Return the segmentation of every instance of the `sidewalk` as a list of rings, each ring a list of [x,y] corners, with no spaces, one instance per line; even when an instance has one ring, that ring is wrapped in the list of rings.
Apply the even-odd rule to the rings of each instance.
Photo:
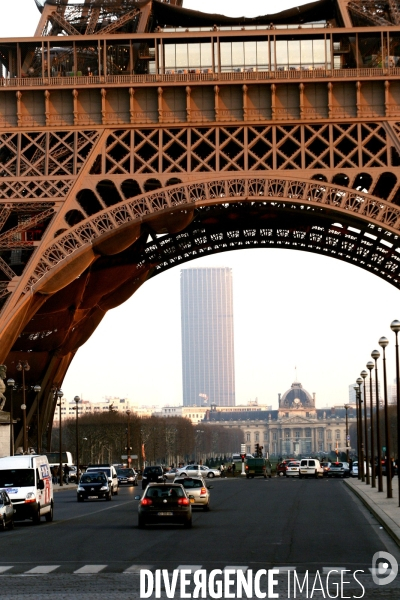
[[[386,489],[386,477],[383,477],[383,492],[378,492],[378,487],[373,488],[360,480],[353,478],[345,479],[344,482],[358,497],[363,503],[367,507],[397,544],[400,546],[400,513],[398,489],[398,476],[392,478],[392,498],[388,499]],[[376,478],[376,485],[378,486],[378,481]]]
[[[71,483],[67,484],[63,483],[63,484],[61,487],[59,483],[56,484],[53,484],[53,491],[55,492],[59,492],[67,490],[76,490],[77,488],[77,484],[75,483]]]

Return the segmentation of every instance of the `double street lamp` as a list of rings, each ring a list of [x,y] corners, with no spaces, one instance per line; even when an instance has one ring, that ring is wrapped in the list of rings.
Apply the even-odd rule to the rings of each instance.
[[[366,378],[368,375],[367,371],[363,370],[360,374],[363,379],[364,383],[363,387],[364,389],[364,428],[365,450],[365,470],[366,482],[368,486],[370,484],[369,461],[369,452],[368,437],[367,414],[367,407],[366,384]]]
[[[14,379],[10,378],[7,381],[7,386],[9,387],[10,391],[10,456],[14,456],[14,438],[13,407],[13,392],[15,384],[15,383]]]
[[[371,457],[371,487],[374,488],[376,487],[376,483],[375,479],[376,475],[375,467],[374,438],[374,430],[373,407],[373,402],[372,397],[373,399],[372,384],[372,370],[374,369],[374,365],[373,361],[369,361],[366,365],[370,373],[370,381],[369,379],[370,387],[370,427],[371,453],[370,451]]]
[[[30,371],[30,366],[27,361],[20,362],[20,360],[16,366],[17,370],[22,372],[22,383],[23,403],[21,406],[22,411],[23,425],[23,452],[25,455],[28,451],[28,442],[27,427],[26,412],[25,375],[25,371]]]
[[[130,456],[131,451],[130,442],[130,416],[131,412],[130,409],[126,409],[127,419],[127,431],[126,429],[127,435],[127,466],[130,467],[131,461],[131,454]]]
[[[74,400],[76,404],[75,408],[76,412],[76,457],[77,479],[77,483],[79,480],[79,435],[78,414],[79,412],[78,405],[80,401],[80,397],[75,395]]]
[[[364,474],[364,447],[363,442],[362,419],[362,410],[361,406],[362,402],[361,389],[361,384],[363,383],[363,379],[360,376],[356,381],[357,385],[355,388],[358,400],[357,407],[357,413],[358,417],[357,422],[358,444],[358,457],[359,455],[358,463],[359,461],[358,470],[358,478],[363,482],[365,481]]]
[[[348,464],[349,462],[349,446],[350,446],[348,422],[348,410],[350,407],[351,406],[346,404],[344,406],[346,413],[345,411],[346,435],[346,458]]]
[[[388,406],[387,387],[386,364],[385,348],[386,348],[389,342],[386,337],[380,337],[378,344],[382,347],[383,351],[383,365],[384,387],[384,403],[385,425],[385,430],[386,462],[385,460],[386,467],[387,489],[387,498],[392,498],[391,462],[390,441]]]
[[[396,389],[397,411],[397,462],[398,476],[399,478],[400,458],[400,385],[399,362],[399,354],[398,337],[398,333],[400,330],[400,321],[394,320],[390,326],[395,335],[396,364]],[[400,506],[400,483],[398,487],[399,491],[399,508]]]
[[[377,456],[378,478],[378,491],[383,493],[382,468],[382,456],[381,454],[382,450],[380,428],[380,408],[379,395],[378,372],[378,365],[377,361],[380,356],[380,352],[377,350],[372,350],[371,356],[375,362],[375,375],[376,397],[376,411],[377,433]]]
[[[62,404],[61,400],[63,396],[63,393],[61,389],[56,389],[55,396],[58,400],[59,414],[59,480],[60,486],[63,486],[63,476],[62,478],[63,473],[62,452]]]

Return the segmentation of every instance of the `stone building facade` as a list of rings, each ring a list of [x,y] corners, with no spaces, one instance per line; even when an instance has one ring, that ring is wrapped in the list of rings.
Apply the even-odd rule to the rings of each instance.
[[[213,407],[205,414],[205,421],[211,423],[217,423],[226,427],[238,427],[243,430],[247,453],[252,453],[257,443],[264,447],[264,452],[277,456],[292,456],[319,453],[328,453],[337,449],[346,451],[346,410],[343,405],[319,409],[315,408],[315,397],[305,390],[299,382],[294,382],[289,390],[279,397],[279,410],[266,410],[256,411],[250,407],[248,411],[240,412],[219,411],[218,407]],[[348,405],[348,427],[356,421],[356,405]]]

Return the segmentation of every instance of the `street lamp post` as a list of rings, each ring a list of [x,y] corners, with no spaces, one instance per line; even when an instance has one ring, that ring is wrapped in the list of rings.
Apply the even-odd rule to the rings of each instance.
[[[363,436],[362,413],[362,408],[361,403],[362,405],[361,384],[363,383],[363,379],[360,376],[356,381],[358,388],[358,405],[359,423],[360,445],[359,471],[360,477],[362,482],[365,482],[364,463],[364,447]]]
[[[368,430],[367,421],[367,407],[366,384],[366,378],[368,375],[367,371],[363,370],[360,374],[363,379],[364,385],[363,384],[364,392],[364,428],[365,450],[365,470],[366,482],[368,486],[370,483],[369,458]]]
[[[373,361],[369,361],[366,365],[370,373],[370,419],[371,453],[370,451],[371,457],[371,487],[374,488],[376,487],[376,480],[375,482],[376,474],[375,466],[374,441],[374,426],[373,411],[372,388],[372,370],[374,369],[374,365]]]
[[[63,479],[62,474],[63,474],[62,451],[62,404],[61,400],[63,395],[62,389],[58,389],[55,394],[58,400],[59,414],[59,478],[60,486],[63,486]]]
[[[39,394],[41,390],[41,386],[37,385],[34,387],[34,391],[36,395],[36,405],[37,413],[36,411],[37,419],[37,453],[40,454],[41,452],[41,434],[40,421],[39,400]]]
[[[23,400],[23,404],[21,405],[23,422],[23,452],[25,455],[28,451],[28,439],[27,432],[26,409],[26,404],[25,375],[25,371],[30,371],[30,366],[27,361],[21,362],[20,360],[16,366],[17,371],[22,371],[22,384]]]
[[[380,407],[379,396],[378,373],[378,365],[377,361],[380,356],[380,352],[377,350],[373,350],[371,356],[375,362],[375,376],[376,398],[376,411],[377,433],[377,455],[378,477],[378,491],[383,493],[382,468],[382,456],[381,454],[382,450],[380,428]]]
[[[385,348],[386,348],[389,342],[386,337],[380,337],[378,344],[382,347],[383,351],[383,365],[384,387],[384,405],[385,427],[386,464],[387,492],[387,498],[392,498],[391,464],[390,439],[388,408],[387,387],[386,364]]]
[[[400,321],[394,320],[391,324],[391,328],[395,335],[396,364],[396,393],[397,415],[397,462],[398,476],[399,482],[400,454],[400,385],[399,362],[399,354],[398,337],[398,333],[400,330]],[[400,485],[398,486],[399,490],[398,492],[399,496],[399,508],[400,506]]]
[[[78,405],[80,401],[80,397],[75,395],[74,400],[76,404],[75,408],[76,412],[76,458],[77,478],[77,482],[79,479],[79,434],[78,415],[79,411],[78,409]]]
[[[7,380],[7,385],[10,389],[10,456],[14,456],[14,436],[13,413],[13,390],[15,385],[15,381],[11,378]]]
[[[131,450],[130,443],[130,416],[131,412],[130,409],[126,409],[127,419],[127,466],[130,467],[131,460],[130,451]]]
[[[344,405],[345,411],[346,411],[345,415],[346,431],[346,453],[347,463],[349,463],[349,438],[348,419],[348,413],[349,405]]]

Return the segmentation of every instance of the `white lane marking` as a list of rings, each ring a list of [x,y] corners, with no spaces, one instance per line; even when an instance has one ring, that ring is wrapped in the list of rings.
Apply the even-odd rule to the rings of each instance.
[[[338,573],[339,575],[341,571],[344,571],[349,570],[344,567],[323,567],[323,574],[326,574],[330,572],[331,571],[338,571]]]
[[[13,568],[12,566],[0,566],[0,574],[5,572]]]
[[[247,571],[249,567],[247,566],[227,566],[222,570],[224,571],[230,569],[228,570],[241,571],[245,572]]]
[[[142,569],[151,570],[155,569],[154,565],[133,565],[123,571],[123,573],[130,574],[139,574]]]
[[[60,565],[44,565],[42,566],[38,566],[31,569],[25,572],[25,574],[47,574],[52,572],[60,567]]]
[[[201,569],[202,567],[202,565],[179,565],[176,570],[189,570],[192,572],[194,572]]]
[[[86,565],[75,571],[74,570],[74,574],[94,574],[98,573],[107,567],[107,565]]]

